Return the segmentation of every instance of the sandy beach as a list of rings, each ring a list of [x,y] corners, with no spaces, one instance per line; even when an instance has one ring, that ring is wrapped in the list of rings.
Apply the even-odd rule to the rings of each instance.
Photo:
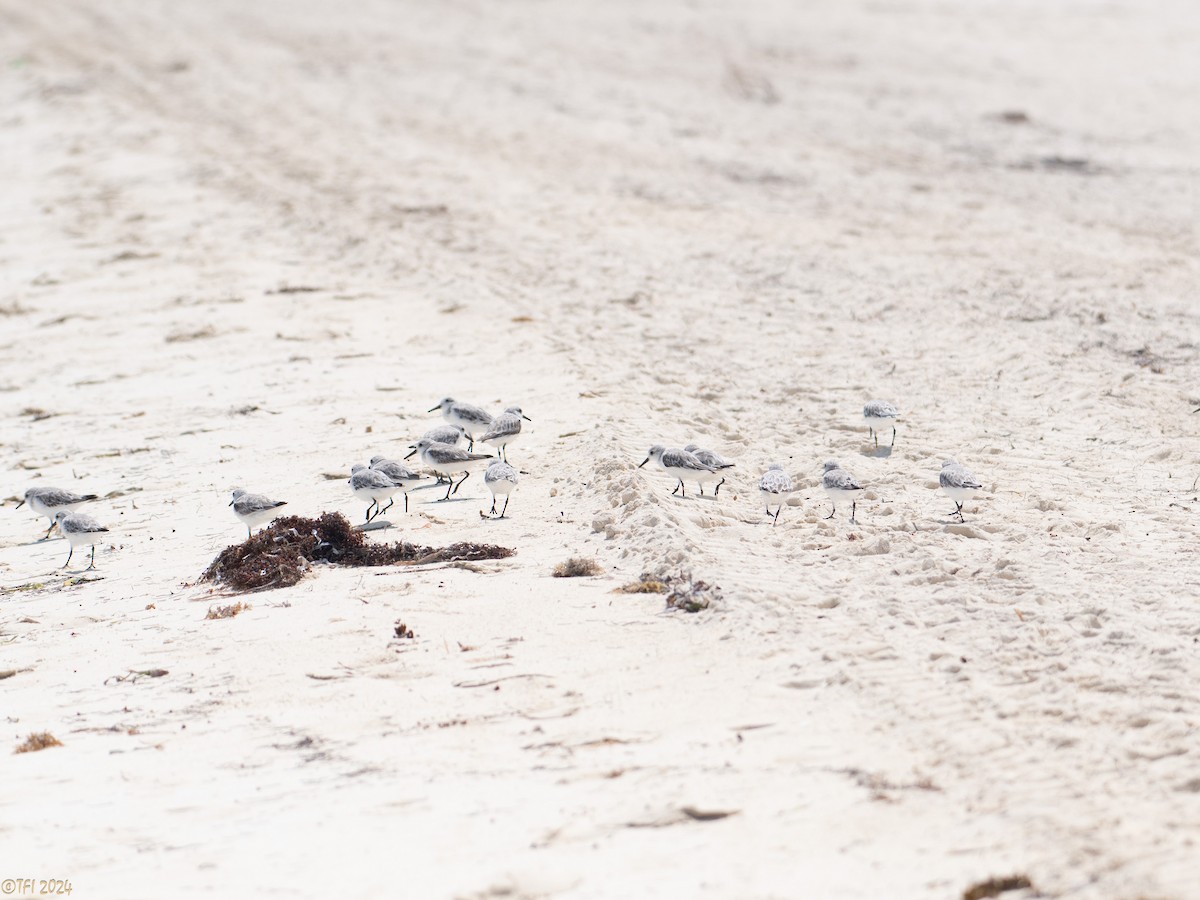
[[[140,0],[0,3],[0,729],[0,892],[33,897],[41,880],[70,881],[73,900],[181,897],[956,898],[992,877],[1019,879],[1001,898],[1200,898],[1200,413],[1200,8],[1187,2],[921,3],[664,0],[636,3]],[[198,578],[219,552],[247,536],[227,505],[237,486],[286,501],[289,515],[365,514],[346,484],[352,464],[406,453],[447,395],[499,412],[515,403],[530,417],[508,457],[524,474],[502,520],[477,473],[446,503],[436,488],[415,489],[368,540],[497,544],[517,551],[504,560],[372,568],[316,566],[296,586],[235,596]],[[90,572],[32,511],[16,503],[38,485],[100,495],[85,511],[110,529]],[[650,445],[710,447],[736,464],[717,498],[640,464]],[[830,519],[820,472],[836,458],[867,488],[851,525],[847,506]],[[705,583],[700,612],[668,608],[663,594],[617,592],[644,575]],[[959,521],[937,485],[945,457],[966,464],[984,484]],[[901,408],[895,447],[876,450],[862,422],[862,403],[878,396]],[[758,495],[759,477],[778,460],[797,488],[773,526]],[[556,579],[554,567],[573,556],[597,560],[599,576]],[[62,745],[12,753],[41,731]],[[214,620],[208,610],[241,601],[250,609]]]

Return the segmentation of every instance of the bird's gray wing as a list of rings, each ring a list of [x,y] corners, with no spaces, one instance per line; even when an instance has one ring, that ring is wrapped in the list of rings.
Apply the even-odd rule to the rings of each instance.
[[[492,422],[488,430],[479,440],[485,441],[521,432],[521,421],[518,416],[506,414],[498,417]]]
[[[663,467],[688,469],[695,471],[715,471],[712,467],[705,464],[693,454],[680,450],[665,450],[662,456]]]
[[[284,501],[274,501],[263,495],[253,494],[244,494],[234,502],[234,508],[238,513],[246,514],[263,511],[285,505]]]
[[[862,489],[849,472],[841,469],[834,469],[824,474],[823,482],[826,487],[835,490],[840,490],[849,491]]]

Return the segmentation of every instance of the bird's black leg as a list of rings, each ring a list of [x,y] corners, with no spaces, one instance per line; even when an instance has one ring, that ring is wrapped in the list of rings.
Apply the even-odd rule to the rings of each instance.
[[[471,473],[468,470],[464,475],[462,479],[457,483],[453,489],[453,493],[457,493],[457,491],[465,481],[469,478]]]
[[[504,518],[510,497],[506,495],[506,500],[500,516],[500,518]]]
[[[893,436],[890,447],[894,447],[894,445],[896,437],[896,429],[897,428],[893,427]]]
[[[408,513],[408,496],[406,491],[404,495],[405,499],[405,513]]]
[[[468,446],[468,452],[473,452],[473,447],[474,441],[473,436],[467,435],[469,443]]]
[[[679,487],[681,492],[681,497],[686,497],[686,490],[685,485],[682,478],[679,483]]]
[[[493,495],[493,501],[490,512],[491,516],[496,514],[496,502],[495,495]]]
[[[449,499],[452,488],[454,484],[453,478],[447,475],[447,491],[445,496],[441,498],[436,502],[441,502]]]
[[[672,492],[673,496],[677,494],[679,490],[682,485],[682,481],[681,481]]]
[[[774,515],[773,526],[777,524],[778,519],[782,509],[782,504],[780,504],[775,514]],[[768,512],[769,514],[769,507]]]
[[[856,501],[852,501],[852,514],[849,520],[851,524],[857,524],[855,516],[856,512]]]
[[[725,478],[722,478],[720,482],[717,485],[714,491],[714,496],[718,496],[720,487],[725,483]]]
[[[94,563],[95,555],[95,545],[93,544],[91,552],[91,560],[89,566],[86,568],[89,570],[95,569],[95,561]]]
[[[831,500],[831,504],[832,508],[829,516],[823,517],[826,519],[831,519],[834,517],[836,510],[836,505]]]
[[[48,538],[56,526],[58,521],[52,520],[49,528],[47,531],[45,536],[42,540],[50,539]]]
[[[698,482],[700,488],[700,492],[701,496],[702,496],[706,495],[704,493],[703,482]]]
[[[387,507],[383,507],[377,514],[381,514],[391,507],[394,503],[394,497],[389,498],[389,503]]]
[[[72,546],[69,553],[68,560],[64,564],[63,568],[65,569],[69,564],[73,555],[73,546]]]
[[[956,512],[961,522],[965,524],[965,518],[963,517],[962,508],[963,504],[956,502]]]

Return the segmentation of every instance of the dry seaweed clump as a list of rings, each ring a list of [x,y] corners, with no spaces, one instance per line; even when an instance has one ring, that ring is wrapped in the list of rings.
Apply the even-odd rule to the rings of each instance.
[[[62,742],[48,732],[43,732],[39,733],[31,733],[25,741],[16,747],[14,753],[23,753],[40,751],[50,747],[59,746],[63,746]]]
[[[512,549],[495,545],[461,542],[442,548],[415,545],[411,543],[378,544],[367,541],[363,532],[354,530],[346,518],[337,513],[325,513],[316,519],[293,516],[279,518],[255,535],[222,551],[201,576],[200,580],[217,583],[237,593],[289,586],[298,582],[313,563],[357,566],[414,565],[439,562],[507,558],[515,553]]]
[[[580,557],[573,557],[557,565],[552,572],[553,576],[561,578],[574,577],[588,577],[597,576],[603,573],[603,569],[597,561],[593,559]]]
[[[206,619],[212,620],[236,617],[239,614],[252,608],[249,604],[239,602],[235,604],[223,606],[210,607],[206,615]]]
[[[677,578],[669,580],[670,591],[666,598],[667,609],[677,609],[690,613],[696,613],[709,608],[712,603],[720,597],[720,589],[716,586],[700,580],[695,580],[689,575],[682,575]]]
[[[1033,886],[1031,881],[1026,875],[1015,875],[997,878],[993,877],[973,885],[963,892],[963,900],[986,900],[1010,891],[1029,889]]]
[[[670,590],[669,578],[644,572],[639,576],[638,580],[619,587],[613,592],[629,594],[666,593]]]

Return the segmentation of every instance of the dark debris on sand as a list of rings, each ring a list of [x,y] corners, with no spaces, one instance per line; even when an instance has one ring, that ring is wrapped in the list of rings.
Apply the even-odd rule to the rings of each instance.
[[[363,532],[354,530],[346,518],[337,513],[325,513],[315,519],[295,516],[281,517],[252,537],[221,552],[201,576],[200,580],[217,583],[235,592],[255,591],[288,586],[297,583],[312,564],[318,562],[347,566],[417,565],[440,562],[500,559],[512,556],[516,551],[502,546],[463,542],[440,548],[416,545],[408,542],[381,544],[367,541]]]

